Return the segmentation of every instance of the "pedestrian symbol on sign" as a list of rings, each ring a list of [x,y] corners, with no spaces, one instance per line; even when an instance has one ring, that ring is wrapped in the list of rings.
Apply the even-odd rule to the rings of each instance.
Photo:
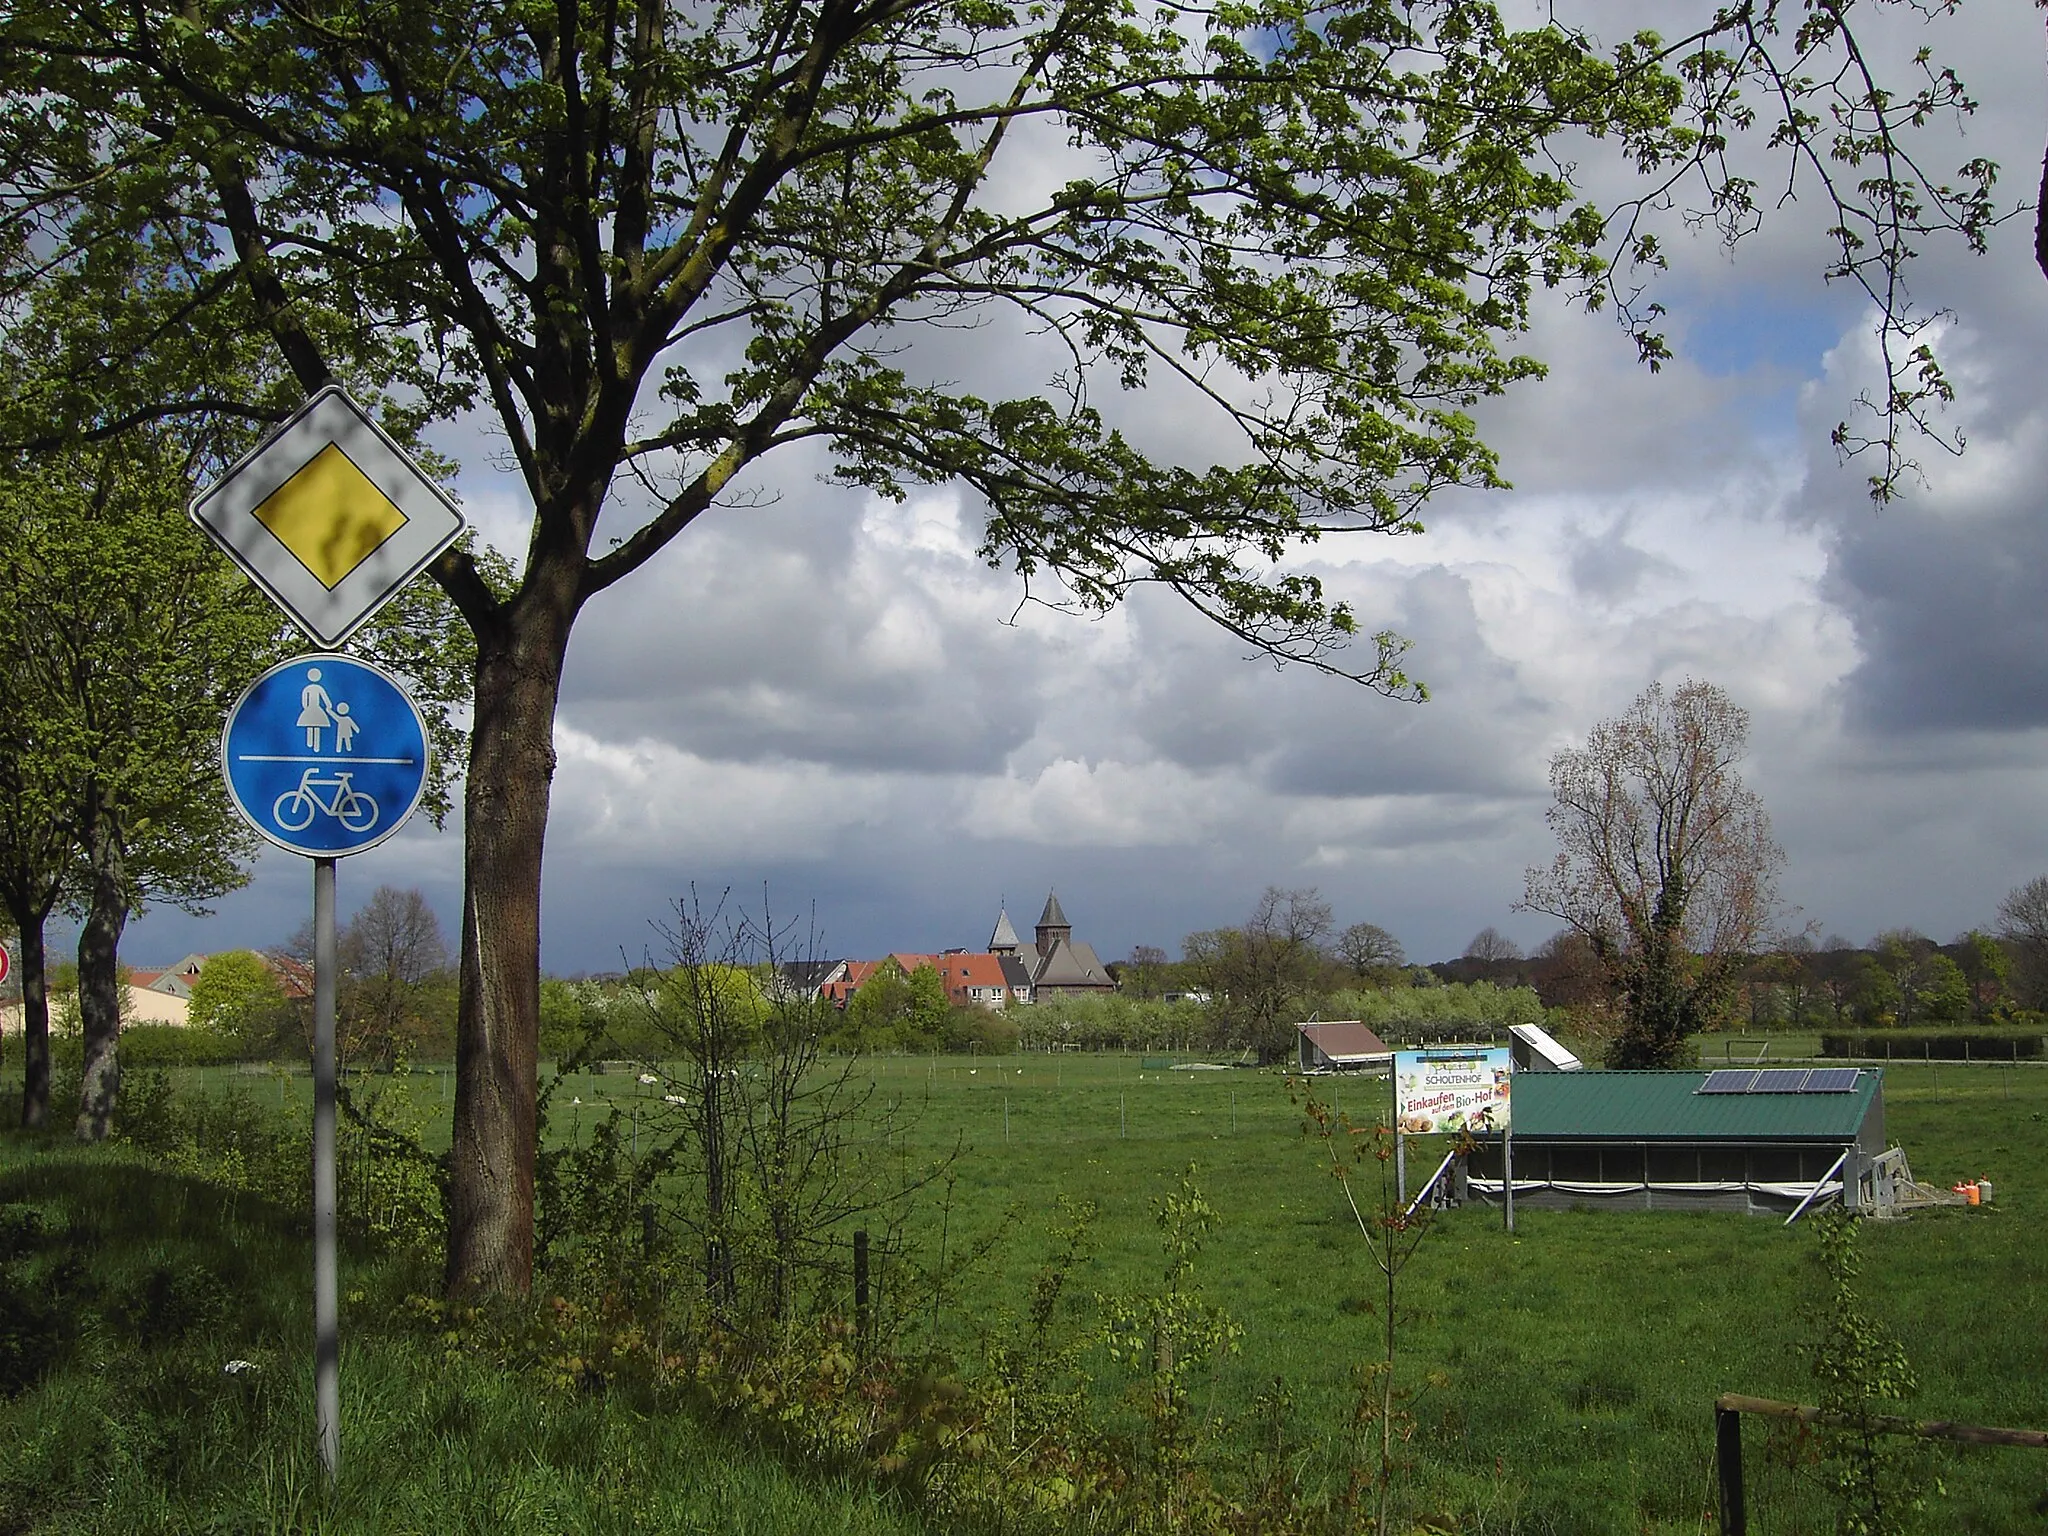
[[[297,724],[305,729],[307,749],[317,752],[320,748],[321,732],[332,723],[331,701],[325,689],[320,686],[321,670],[317,667],[309,667],[306,672],[307,681],[301,692],[302,706]]]
[[[335,702],[321,684],[322,672],[318,666],[306,667],[306,682],[300,693],[301,705],[297,725],[305,730],[308,750],[317,753],[322,749],[321,734],[330,727],[334,733],[334,749],[340,753],[350,753],[359,728],[346,701]]]

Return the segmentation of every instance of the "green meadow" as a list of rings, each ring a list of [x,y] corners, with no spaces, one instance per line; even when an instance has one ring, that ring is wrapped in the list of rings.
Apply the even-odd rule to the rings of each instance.
[[[103,1296],[166,1264],[241,1276],[176,1334],[152,1413],[174,1441],[201,1425],[222,1459],[163,1485],[110,1474],[103,1506],[79,1490],[56,1519],[24,1492],[54,1471],[64,1439],[113,1413],[106,1379],[71,1369],[0,1409],[0,1515],[4,1530],[296,1529],[895,1530],[910,1516],[609,1400],[541,1405],[473,1362],[450,1374],[393,1321],[431,1277],[362,1251],[343,1277],[351,1480],[333,1507],[312,1497],[301,1241],[291,1223],[113,1152],[88,1154],[0,1137],[0,1202],[49,1205],[54,1229],[86,1233],[119,1257]],[[1697,1532],[1713,1527],[1712,1401],[1721,1392],[1813,1401],[1808,1353],[1822,1280],[1808,1230],[1730,1214],[1522,1211],[1511,1237],[1496,1210],[1475,1206],[1441,1215],[1402,1276],[1398,1309],[1404,1507],[1413,1528],[1579,1533]],[[1094,1299],[1158,1286],[1163,1262],[1154,1211],[1189,1171],[1216,1213],[1194,1280],[1241,1328],[1239,1347],[1205,1381],[1201,1412],[1230,1437],[1254,1433],[1255,1404],[1287,1400],[1280,1435],[1309,1487],[1342,1477],[1360,1370],[1380,1349],[1377,1272],[1281,1074],[1171,1070],[1164,1058],[1022,1055],[862,1060],[878,1099],[907,1109],[912,1156],[954,1159],[907,1233],[912,1247],[982,1255],[941,1294],[935,1333],[967,1369],[991,1321],[1021,1311],[1064,1199],[1098,1211],[1071,1287],[1071,1328],[1083,1330]],[[1886,1071],[1888,1129],[1924,1181],[1990,1178],[1995,1204],[1862,1224],[1864,1301],[1903,1340],[1920,1385],[1911,1414],[1986,1424],[2048,1428],[2048,1250],[2040,1163],[2048,1147],[2048,1068],[1939,1065]],[[1936,1458],[1945,1490],[1929,1529],[1991,1533],[2026,1529],[2048,1480],[2048,1454],[1955,1449]],[[565,1077],[551,1101],[550,1136],[581,1137],[615,1109],[648,1148],[661,1132],[659,1092],[625,1071]],[[1820,1529],[1790,1449],[1753,1430],[1752,1530]],[[251,1106],[302,1113],[305,1079],[212,1069],[182,1075],[182,1091],[241,1092]],[[445,1079],[425,1071],[382,1083],[413,1098],[429,1144],[446,1144]],[[1384,1115],[1385,1081],[1323,1079],[1316,1087],[1361,1125]],[[200,1474],[219,1477],[249,1518],[198,1522]],[[503,1457],[533,1516],[516,1518],[491,1489]],[[263,1362],[255,1389],[218,1374],[231,1353]],[[627,1496],[625,1484],[663,1488],[664,1524]],[[714,1512],[740,1497],[769,1515],[745,1528]],[[1120,1411],[1117,1378],[1105,1368],[1096,1382],[1110,1420]],[[1419,1142],[1410,1151],[1411,1188],[1440,1154]],[[880,1306],[929,1304],[900,1294],[885,1263]]]

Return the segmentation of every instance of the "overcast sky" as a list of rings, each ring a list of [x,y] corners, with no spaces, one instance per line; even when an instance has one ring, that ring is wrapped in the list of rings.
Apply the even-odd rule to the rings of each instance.
[[[1865,463],[1838,464],[1827,433],[1880,378],[1858,296],[1823,284],[1818,204],[1781,209],[1737,252],[1680,234],[1660,289],[1679,361],[1651,377],[1613,321],[1544,302],[1527,346],[1551,372],[1481,413],[1514,490],[1443,498],[1420,537],[1325,542],[1302,560],[1363,616],[1407,635],[1432,702],[1402,705],[1306,670],[1278,671],[1171,601],[1144,595],[1099,622],[1020,606],[1017,581],[975,559],[981,509],[952,491],[919,492],[900,505],[821,484],[823,458],[779,457],[761,481],[765,505],[714,513],[585,614],[572,645],[561,710],[544,904],[544,963],[558,973],[609,968],[647,948],[650,922],[691,882],[815,915],[831,955],[985,945],[1000,901],[1025,929],[1051,889],[1105,959],[1243,918],[1264,886],[1318,886],[1341,922],[1380,923],[1419,961],[1453,957],[1488,924],[1533,947],[1555,924],[1513,910],[1527,866],[1548,858],[1546,762],[1654,680],[1711,679],[1751,712],[1748,779],[1761,792],[1786,852],[1786,922],[1856,939],[1903,924],[1942,938],[1992,921],[2002,894],[2048,867],[2048,527],[2040,513],[2048,472],[2048,283],[2032,265],[2030,215],[1999,229],[1984,257],[1937,243],[1914,266],[1915,297],[1952,313],[1939,347],[1961,395],[1944,424],[1969,438],[1962,459],[1922,444],[1927,483],[1880,510],[1864,494]],[[1933,159],[1997,158],[2007,202],[2030,197],[2048,128],[2036,12],[1975,6],[1943,43],[1984,105],[1964,140],[1942,130]],[[130,928],[130,962],[284,939],[307,915],[309,867],[276,853],[208,920],[155,912]],[[344,913],[384,882],[423,888],[453,936],[460,898],[459,817],[443,834],[422,824],[340,869]],[[523,548],[522,495],[472,428],[444,433],[470,516],[510,552]],[[1019,392],[1043,358],[1002,327],[925,347],[923,367]],[[1200,453],[1205,429],[1168,390],[1113,407],[1156,452]]]

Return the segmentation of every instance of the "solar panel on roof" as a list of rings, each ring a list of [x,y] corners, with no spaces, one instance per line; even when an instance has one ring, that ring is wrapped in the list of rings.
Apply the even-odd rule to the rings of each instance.
[[[1832,1093],[1853,1091],[1860,1074],[1860,1068],[1819,1068],[1810,1071],[1802,1091],[1812,1093]]]
[[[1789,1093],[1801,1091],[1811,1069],[1797,1068],[1793,1069],[1768,1069],[1759,1073],[1756,1081],[1748,1091],[1758,1093]]]
[[[1698,1091],[1702,1093],[1720,1094],[1749,1092],[1752,1083],[1759,1074],[1753,1069],[1742,1069],[1734,1070],[1723,1069],[1711,1071]]]

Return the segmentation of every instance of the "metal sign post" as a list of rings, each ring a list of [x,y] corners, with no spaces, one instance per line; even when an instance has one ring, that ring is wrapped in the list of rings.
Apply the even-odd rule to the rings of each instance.
[[[1511,1124],[1503,1133],[1503,1204],[1505,1229],[1510,1235],[1515,1232],[1512,1151],[1512,1133]]]
[[[380,669],[349,657],[324,654],[298,657],[270,669],[237,702],[223,730],[222,757],[230,797],[243,817],[273,844],[314,860],[313,1215],[316,1433],[320,1458],[330,1481],[339,1475],[339,1417],[336,1132],[336,1000],[338,969],[336,929],[336,862],[341,857],[366,850],[394,834],[415,809],[425,789],[428,756],[425,723],[401,686]]]
[[[330,856],[314,859],[314,1022],[313,1215],[316,1432],[320,1457],[330,1482],[339,1476],[339,1420],[336,1131],[336,1001],[338,968],[335,908],[336,860]]]

